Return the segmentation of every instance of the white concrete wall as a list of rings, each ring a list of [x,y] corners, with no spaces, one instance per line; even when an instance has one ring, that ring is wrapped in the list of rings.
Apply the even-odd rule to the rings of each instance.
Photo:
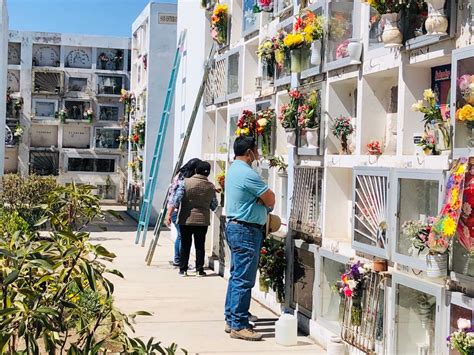
[[[4,145],[5,137],[6,111],[6,100],[7,78],[8,36],[8,14],[6,4],[6,0],[0,0],[0,175],[3,175],[5,155],[5,143]]]
[[[176,24],[160,20],[160,15],[169,15],[176,16],[176,5],[168,4],[150,3],[137,18],[132,27],[132,33],[136,32],[140,26],[147,22],[145,33],[147,39],[142,47],[147,55],[147,70],[141,70],[139,75],[142,75],[140,84],[137,83],[137,72],[133,68],[131,89],[137,96],[146,92],[146,109],[143,113],[146,117],[146,131],[143,161],[143,179],[147,180],[149,175],[157,136],[159,129],[175,54],[177,41]],[[149,223],[154,224],[163,203],[170,180],[173,168],[173,145],[174,107],[172,105],[169,119],[167,132],[157,179],[157,183],[152,205],[152,213]],[[132,68],[135,63],[141,66],[138,55],[143,53],[132,49]]]

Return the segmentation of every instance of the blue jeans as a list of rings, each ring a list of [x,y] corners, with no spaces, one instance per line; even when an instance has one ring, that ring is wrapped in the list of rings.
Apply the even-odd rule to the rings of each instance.
[[[177,231],[177,235],[174,246],[174,263],[179,265],[180,261],[180,254],[181,238],[181,234],[180,229],[178,224],[176,224],[177,218],[177,211],[174,211],[171,217],[172,222],[175,227]]]
[[[249,308],[251,300],[251,291],[255,283],[260,251],[263,237],[263,233],[260,229],[230,222],[228,222],[226,228],[226,239],[231,251],[231,275],[228,284],[225,306],[225,320],[235,331],[249,327]]]

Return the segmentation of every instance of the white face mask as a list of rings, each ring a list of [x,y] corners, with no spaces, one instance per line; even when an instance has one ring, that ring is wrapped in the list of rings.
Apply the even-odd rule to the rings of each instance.
[[[253,151],[251,151],[254,160],[251,164],[252,169],[254,169],[260,176],[262,172],[262,171],[259,160],[257,160],[255,155]]]

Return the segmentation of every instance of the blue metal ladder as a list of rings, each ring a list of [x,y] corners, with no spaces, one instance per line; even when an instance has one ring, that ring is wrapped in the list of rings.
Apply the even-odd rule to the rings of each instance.
[[[135,241],[138,245],[143,233],[142,246],[145,245],[150,216],[152,208],[152,204],[157,182],[157,178],[160,166],[165,140],[166,131],[168,126],[170,112],[173,101],[177,78],[178,73],[184,49],[184,45],[186,36],[186,30],[183,30],[180,35],[169,82],[160,123],[158,134],[156,139],[154,151],[148,179],[145,183],[145,194],[144,194],[140,210],[140,214]]]
[[[198,111],[199,111],[202,99],[211,70],[214,64],[213,56],[217,46],[213,43],[209,53],[209,55],[204,67],[204,71],[201,82],[194,104],[184,137],[173,173],[172,178],[177,174],[182,164],[196,119]],[[154,230],[154,237],[149,247],[145,260],[148,266],[151,264],[153,257],[159,238],[162,225],[166,214],[167,198],[165,198],[161,212]]]

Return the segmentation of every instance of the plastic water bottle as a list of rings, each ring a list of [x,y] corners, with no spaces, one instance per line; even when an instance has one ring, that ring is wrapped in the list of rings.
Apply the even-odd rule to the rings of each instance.
[[[292,315],[287,313],[283,313],[275,324],[275,337],[276,343],[281,345],[288,346],[292,346],[297,345],[297,318]]]

